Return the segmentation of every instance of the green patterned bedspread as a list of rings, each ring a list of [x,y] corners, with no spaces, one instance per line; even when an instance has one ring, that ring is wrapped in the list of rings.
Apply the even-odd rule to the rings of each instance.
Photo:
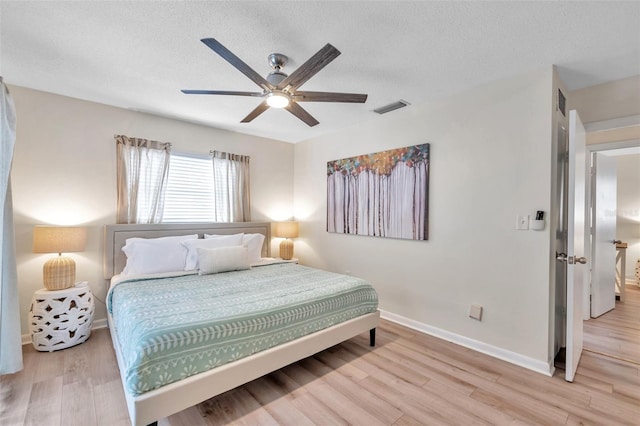
[[[285,263],[253,268],[249,270],[201,276],[193,275],[167,278],[123,281],[111,288],[107,300],[107,307],[112,316],[125,367],[125,386],[131,395],[138,395],[190,376],[362,315],[376,311],[378,304],[377,294],[370,284],[363,280],[289,263]]]

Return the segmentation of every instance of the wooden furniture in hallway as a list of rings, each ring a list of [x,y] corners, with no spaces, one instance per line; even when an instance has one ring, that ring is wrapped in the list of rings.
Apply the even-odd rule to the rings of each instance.
[[[615,285],[615,290],[618,295],[621,302],[625,302],[626,278],[626,255],[627,243],[617,242],[616,245],[616,262]]]

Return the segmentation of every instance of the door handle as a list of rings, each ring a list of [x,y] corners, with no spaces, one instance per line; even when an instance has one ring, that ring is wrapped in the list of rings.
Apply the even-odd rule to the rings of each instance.
[[[587,263],[587,259],[584,257],[569,256],[568,259],[568,263],[571,264],[585,264]]]
[[[620,244],[623,242],[620,240],[615,240],[614,239],[613,244]]]

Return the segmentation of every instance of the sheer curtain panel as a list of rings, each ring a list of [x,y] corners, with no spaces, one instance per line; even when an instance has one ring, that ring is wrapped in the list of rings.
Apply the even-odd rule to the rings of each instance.
[[[15,142],[16,117],[14,104],[7,88],[0,76],[0,143],[1,147],[0,166],[0,200],[1,204],[0,213],[2,224],[0,231],[0,255],[2,266],[0,273],[0,374],[9,374],[17,372],[23,368],[17,279],[17,271],[15,253],[15,245],[10,174]]]
[[[125,224],[130,223],[161,223],[164,207],[164,197],[169,168],[171,144],[120,135],[115,135],[117,147],[117,223]]]
[[[250,157],[248,156],[234,154],[217,151],[212,151],[213,180],[215,196],[214,217],[216,222],[242,222],[251,220],[250,195]]]

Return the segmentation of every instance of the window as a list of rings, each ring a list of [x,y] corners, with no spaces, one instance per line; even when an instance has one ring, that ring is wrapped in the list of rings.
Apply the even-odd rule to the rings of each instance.
[[[242,222],[251,220],[249,174],[250,176],[250,156],[211,150],[210,156],[177,152],[171,153],[171,144],[120,135],[116,135],[117,157],[117,223],[169,223],[192,222]]]
[[[199,222],[217,222],[250,221],[249,180],[249,157],[226,153],[214,152],[213,156],[171,152],[169,169],[164,197],[164,205],[162,219],[162,223]]]
[[[170,164],[165,194],[163,217],[162,223],[192,222],[214,222],[214,209],[215,197],[213,183],[213,173],[211,156],[171,152]]]

